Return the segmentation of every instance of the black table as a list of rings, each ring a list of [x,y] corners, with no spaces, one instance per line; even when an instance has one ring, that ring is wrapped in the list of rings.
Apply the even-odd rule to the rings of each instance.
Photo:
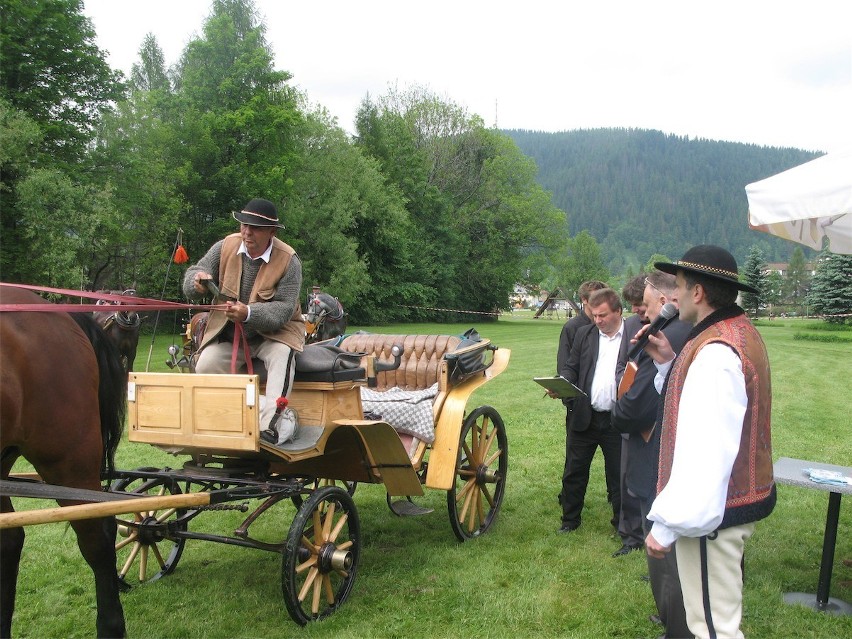
[[[841,600],[829,596],[842,494],[852,494],[852,485],[836,485],[819,483],[810,480],[804,469],[819,469],[839,472],[847,477],[852,477],[852,468],[796,459],[781,457],[774,465],[775,482],[816,490],[829,492],[829,498],[824,537],[820,572],[816,595],[804,593],[786,593],[783,601],[792,604],[803,604],[819,611],[837,615],[852,615],[852,605]]]

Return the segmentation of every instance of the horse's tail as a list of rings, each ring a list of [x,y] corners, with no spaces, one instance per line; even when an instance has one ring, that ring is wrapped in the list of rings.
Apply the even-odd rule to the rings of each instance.
[[[107,336],[91,315],[80,313],[70,313],[72,317],[84,332],[92,344],[98,362],[99,374],[99,407],[103,448],[101,471],[104,476],[111,476],[114,469],[114,456],[121,437],[125,421],[126,405],[127,374],[122,365],[118,348]]]

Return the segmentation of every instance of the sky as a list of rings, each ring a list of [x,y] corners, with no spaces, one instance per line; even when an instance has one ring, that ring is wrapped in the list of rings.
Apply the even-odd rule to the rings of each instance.
[[[365,96],[383,96],[391,88],[421,87],[480,116],[488,127],[550,131],[604,128],[653,129],[688,137],[826,152],[852,149],[852,42],[848,0],[647,0],[643,2],[620,0],[487,0],[254,0],[274,54],[275,68],[292,74],[291,83],[305,93],[311,103],[326,108],[342,128],[353,133],[355,113]],[[108,53],[107,63],[129,75],[145,35],[154,34],[169,66],[176,63],[186,43],[202,34],[203,21],[210,13],[211,0],[84,0],[84,13],[93,21],[99,47]]]

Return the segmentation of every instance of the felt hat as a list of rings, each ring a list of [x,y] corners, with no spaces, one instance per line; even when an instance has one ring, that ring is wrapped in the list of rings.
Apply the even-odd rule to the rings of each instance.
[[[736,261],[732,254],[723,248],[712,245],[699,245],[689,249],[680,260],[673,263],[663,262],[655,262],[654,266],[659,270],[674,275],[679,270],[697,274],[730,284],[740,290],[757,294],[758,290],[747,284],[739,281],[739,275]]]
[[[277,209],[273,203],[265,199],[255,198],[243,207],[243,210],[233,212],[233,218],[243,224],[262,227],[269,227],[273,226],[284,229],[284,225],[279,223]]]

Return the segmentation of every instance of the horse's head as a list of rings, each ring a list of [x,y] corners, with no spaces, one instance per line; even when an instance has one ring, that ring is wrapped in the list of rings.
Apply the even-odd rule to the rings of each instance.
[[[344,310],[338,299],[326,293],[315,293],[309,298],[305,317],[306,331],[308,344],[344,334],[347,324]]]
[[[139,315],[136,311],[122,311],[120,310],[116,312],[116,320],[122,327],[128,330],[137,328],[141,324],[141,319]],[[128,289],[122,292],[122,295],[126,297],[136,297],[136,289]]]

